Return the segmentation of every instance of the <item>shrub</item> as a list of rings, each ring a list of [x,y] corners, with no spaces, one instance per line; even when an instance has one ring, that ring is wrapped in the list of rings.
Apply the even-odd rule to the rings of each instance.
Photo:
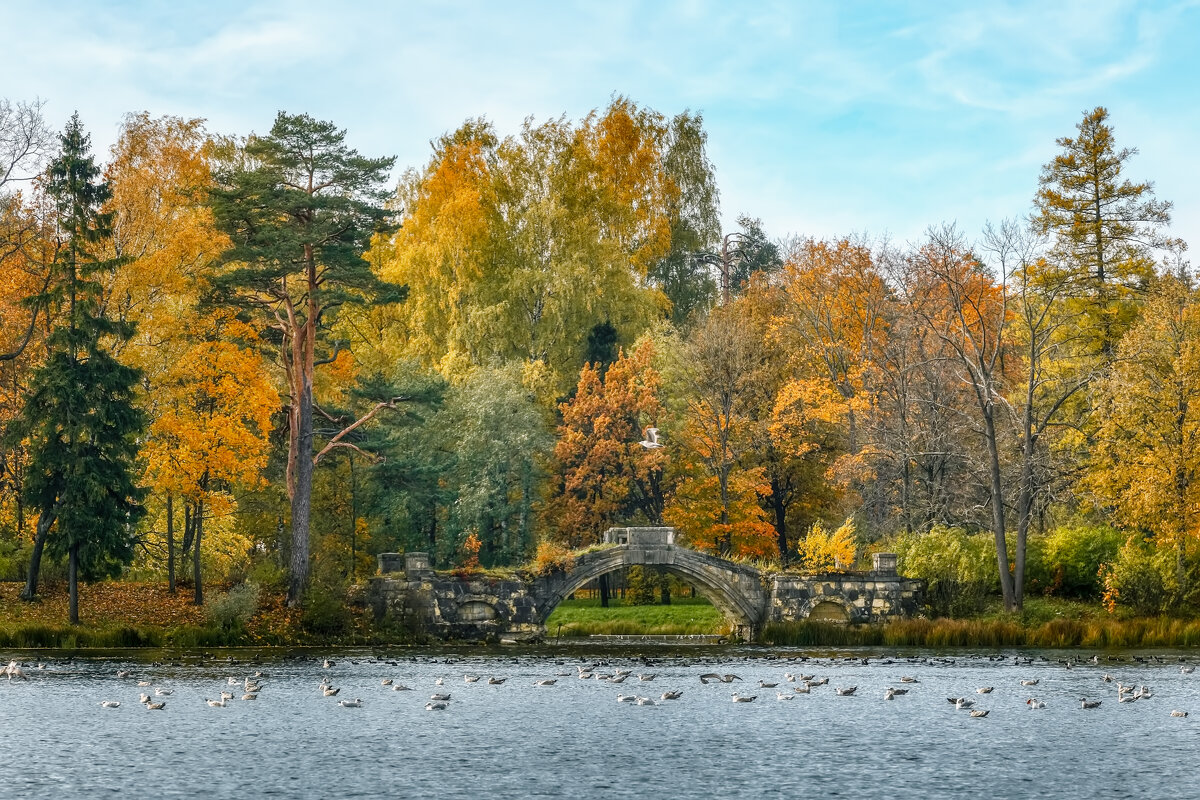
[[[1158,548],[1136,536],[1131,536],[1118,551],[1115,559],[1101,568],[1099,574],[1104,587],[1103,599],[1110,612],[1115,610],[1118,605],[1128,608],[1141,615],[1157,614],[1166,609],[1178,590],[1174,555],[1168,550]]]
[[[994,547],[991,537],[985,534],[969,534],[964,529],[936,526],[927,533],[902,534],[891,544],[898,556],[898,569],[900,574],[926,581],[925,601],[930,614],[936,616],[959,616],[983,610],[986,595],[997,587],[998,577]]]
[[[563,545],[553,541],[541,541],[537,547],[533,567],[534,574],[543,575],[558,571],[567,572],[574,568],[575,559],[573,553]]]
[[[813,524],[804,538],[797,546],[803,568],[812,571],[846,570],[853,567],[856,555],[855,526],[852,519],[847,519],[840,527],[830,533],[818,522]]]
[[[261,592],[260,587],[252,581],[246,581],[225,592],[218,592],[210,597],[205,607],[209,622],[226,631],[243,630],[246,624],[257,611]]]
[[[323,636],[334,637],[346,634],[349,630],[352,622],[351,613],[346,601],[344,592],[332,586],[313,585],[305,594],[301,621],[301,625],[307,632]]]
[[[1045,592],[1080,598],[1098,598],[1103,588],[1100,573],[1101,565],[1116,561],[1124,537],[1119,531],[1105,526],[1065,525],[1055,529],[1044,537],[1031,537],[1028,562],[1033,562],[1036,556],[1045,585]]]
[[[630,605],[653,605],[657,602],[656,593],[657,583],[656,576],[648,575],[642,566],[636,565],[629,568],[626,578],[626,591],[623,603]]]

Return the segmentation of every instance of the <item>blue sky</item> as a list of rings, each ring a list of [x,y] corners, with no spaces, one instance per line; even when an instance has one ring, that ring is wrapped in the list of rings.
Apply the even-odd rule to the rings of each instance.
[[[487,116],[502,134],[516,130],[523,118],[580,117],[618,93],[669,115],[687,108],[704,114],[727,230],[741,212],[760,217],[770,236],[868,234],[912,241],[929,225],[952,221],[974,236],[986,221],[1028,213],[1041,166],[1056,153],[1055,137],[1071,135],[1085,108],[1108,107],[1119,145],[1141,150],[1127,167],[1130,178],[1154,181],[1157,197],[1175,203],[1173,232],[1200,248],[1200,2],[828,2],[521,2],[306,2],[302,0],[247,0],[243,2],[4,2],[4,48],[0,48],[0,95],[11,100],[45,99],[47,118],[57,127],[77,108],[100,153],[105,154],[126,111],[204,117],[215,133],[267,131],[277,110],[305,112],[347,128],[351,143],[367,155],[397,155],[400,169],[427,161],[430,139],[474,116]]]

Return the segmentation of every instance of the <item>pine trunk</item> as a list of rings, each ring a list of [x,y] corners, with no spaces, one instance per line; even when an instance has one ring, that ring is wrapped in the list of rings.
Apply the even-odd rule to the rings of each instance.
[[[291,510],[292,532],[289,591],[287,601],[290,607],[300,607],[307,582],[310,556],[309,541],[313,468],[312,457],[313,420],[312,413],[312,382],[304,382],[297,402],[299,407],[293,412],[297,415],[296,437],[291,446],[295,449]]]
[[[173,505],[173,495],[168,493],[166,499],[167,529],[168,580],[168,589],[171,594],[176,593],[175,562],[175,555]]]
[[[201,576],[201,545],[203,522],[203,499],[197,501],[194,516],[194,523],[195,531],[193,545],[193,572],[194,594],[194,604],[198,606],[203,605],[203,596]]]

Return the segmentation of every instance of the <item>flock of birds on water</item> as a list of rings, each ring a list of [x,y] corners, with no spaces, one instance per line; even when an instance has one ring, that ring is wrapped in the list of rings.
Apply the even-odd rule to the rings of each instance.
[[[560,669],[554,676],[534,679],[532,686],[547,689],[566,679],[597,681],[622,687],[616,691],[616,702],[640,706],[652,706],[682,699],[685,689],[673,688],[657,693],[648,689],[660,674],[613,667],[600,660],[576,664],[574,673],[567,669],[565,660],[555,661]],[[820,690],[842,697],[858,696],[859,685],[830,685],[830,677],[799,671],[783,673],[780,680],[757,679],[758,694],[737,690],[730,695],[733,703],[751,703],[764,696],[760,690],[774,690],[776,700],[782,702]],[[256,701],[268,681],[268,674],[258,670],[246,677],[227,676],[215,698],[203,697],[204,703],[213,708],[224,708],[240,696],[240,701]],[[140,704],[150,711],[164,711],[175,690],[136,677],[131,669],[119,669],[114,676],[120,681],[136,684]],[[883,659],[850,657],[839,659],[812,659],[812,665],[824,664],[835,670],[840,665],[929,666],[953,666],[956,659],[932,657]],[[1150,700],[1155,692],[1142,682],[1126,684],[1106,671],[1097,676],[1099,687],[1116,688],[1116,703],[1121,704]],[[986,718],[991,710],[982,706],[997,687],[980,686],[962,695],[945,698],[957,710],[966,711],[973,718]],[[341,690],[331,679],[337,662],[325,658],[320,664],[328,674],[315,689],[322,698],[336,698],[337,705],[347,709],[363,707],[364,699],[339,697]],[[445,711],[451,708],[452,693],[446,683],[458,681],[443,674],[433,680],[434,689],[424,707],[427,711]],[[1012,666],[1024,667],[1061,665],[1070,670],[1078,666],[1100,667],[1100,655],[1084,660],[1070,658],[1056,662],[1041,658],[1014,656]],[[882,700],[892,702],[920,689],[921,679],[915,675],[902,674],[882,689]],[[0,676],[9,682],[29,680],[31,675],[48,669],[46,663],[21,664],[13,660],[0,670]],[[699,685],[748,683],[735,673],[706,672],[698,675]],[[464,684],[505,685],[511,678],[466,671],[461,679]],[[381,677],[380,686],[395,692],[419,691],[395,678]],[[1020,694],[1037,695],[1041,677],[1019,678]],[[1074,701],[1083,710],[1098,709],[1107,698],[1081,697]],[[1168,662],[1160,656],[1132,657],[1134,664],[1166,666]],[[1047,709],[1048,702],[1030,695],[1023,703],[1031,710]],[[98,702],[105,710],[122,708],[122,700],[105,699]],[[1179,657],[1179,674],[1192,675],[1195,667]],[[365,663],[398,666],[401,662],[370,659]],[[1171,709],[1170,717],[1187,718],[1188,710]],[[801,664],[810,663],[809,656],[795,656],[791,660]],[[233,667],[240,663],[231,656],[220,663]],[[1105,662],[1122,662],[1121,656],[1107,656]],[[991,656],[988,661],[1007,661],[1009,657]],[[651,666],[656,662],[643,656],[642,665]]]

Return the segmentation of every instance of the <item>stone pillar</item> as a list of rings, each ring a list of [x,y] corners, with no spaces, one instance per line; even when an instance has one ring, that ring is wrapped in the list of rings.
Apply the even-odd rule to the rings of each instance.
[[[378,573],[383,574],[401,572],[404,565],[404,555],[397,553],[380,553],[377,557]]]
[[[896,576],[898,558],[896,553],[884,553],[880,552],[873,555],[873,570],[877,575],[890,576]]]
[[[433,571],[431,565],[429,554],[422,552],[410,552],[405,554],[405,572],[408,580],[420,580],[432,576]]]

